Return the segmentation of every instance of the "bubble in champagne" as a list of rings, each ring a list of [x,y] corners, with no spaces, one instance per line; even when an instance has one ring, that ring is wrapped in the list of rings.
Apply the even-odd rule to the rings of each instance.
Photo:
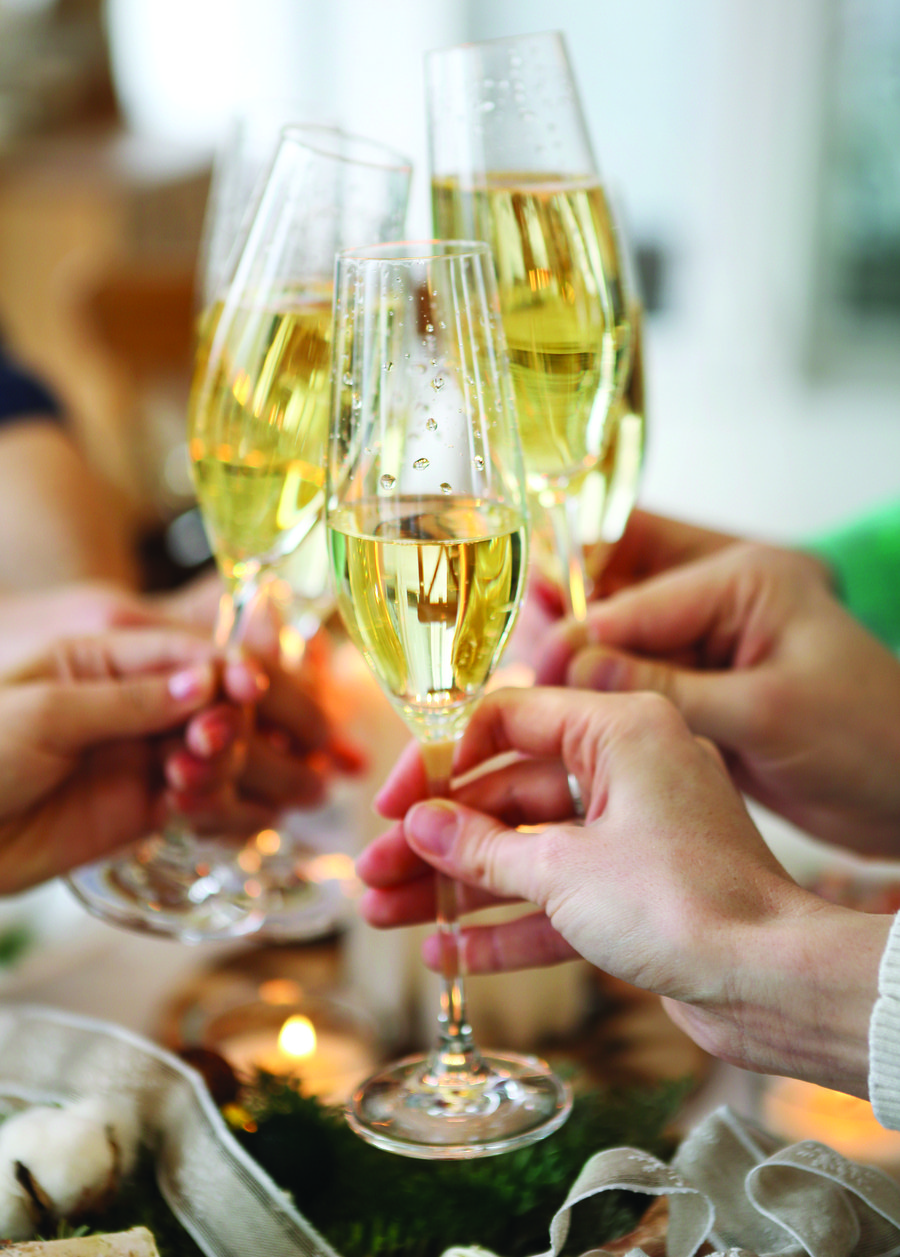
[[[440,486],[442,493],[446,494],[450,494],[452,491],[452,486],[447,482],[442,482]]]
[[[418,470],[425,469],[429,466],[429,460],[423,456],[414,461],[412,465],[414,469]]]
[[[380,477],[380,484],[383,489],[387,491],[391,490],[396,482],[396,478],[392,475],[386,473]]]
[[[428,431],[432,432],[436,431],[438,426],[436,420],[431,416],[426,423],[426,427]]]

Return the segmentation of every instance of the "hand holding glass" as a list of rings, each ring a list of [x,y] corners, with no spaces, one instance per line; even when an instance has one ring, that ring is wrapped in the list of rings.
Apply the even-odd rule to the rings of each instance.
[[[332,424],[329,448],[326,525],[338,604],[348,629],[389,698],[419,742],[432,796],[449,790],[453,749],[507,642],[523,595],[527,554],[527,521],[524,479],[490,251],[482,242],[429,242],[344,251],[336,268]],[[392,1065],[360,1087],[350,1103],[349,1122],[360,1135],[381,1147],[415,1157],[460,1158],[501,1152],[541,1138],[563,1123],[571,1097],[545,1064],[534,1057],[479,1053],[467,1021],[453,883],[439,877],[437,899],[443,954],[439,1039],[433,1051]]]

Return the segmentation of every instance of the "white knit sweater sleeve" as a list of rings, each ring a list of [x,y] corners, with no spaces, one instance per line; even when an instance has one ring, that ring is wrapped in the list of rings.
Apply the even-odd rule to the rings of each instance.
[[[871,1017],[869,1032],[869,1094],[876,1118],[883,1127],[900,1131],[900,912],[894,918],[879,968],[878,995]]]

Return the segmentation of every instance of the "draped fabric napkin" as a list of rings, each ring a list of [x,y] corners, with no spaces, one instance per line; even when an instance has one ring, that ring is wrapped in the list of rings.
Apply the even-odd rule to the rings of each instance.
[[[900,1254],[900,1184],[879,1170],[850,1161],[821,1143],[809,1140],[787,1146],[725,1106],[715,1111],[683,1140],[670,1166],[641,1151],[619,1148],[597,1153],[587,1162],[550,1225],[551,1248],[540,1257],[559,1257],[568,1234],[573,1207],[598,1192],[621,1189],[669,1199],[666,1257],[691,1257],[698,1252],[761,1257],[889,1257]],[[455,1248],[443,1256],[481,1253],[485,1250]],[[597,1246],[582,1257],[604,1257],[608,1250]],[[644,1252],[635,1246],[627,1256]]]
[[[154,1150],[160,1188],[174,1214],[208,1257],[338,1257],[295,1208],[287,1196],[239,1145],[227,1128],[200,1076],[177,1058],[148,1041],[107,1023],[38,1007],[19,1006],[0,1009],[0,1102],[67,1102],[83,1096],[117,1095],[131,1098],[140,1116],[145,1139]]]

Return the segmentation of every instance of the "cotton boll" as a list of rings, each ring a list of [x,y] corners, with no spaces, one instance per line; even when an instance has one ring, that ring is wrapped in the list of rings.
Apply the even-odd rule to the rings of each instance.
[[[8,1169],[18,1161],[27,1168],[39,1189],[47,1196],[57,1214],[71,1219],[102,1202],[116,1185],[116,1153],[104,1127],[96,1121],[65,1109],[36,1106],[7,1120],[0,1129],[0,1158]]]
[[[115,1146],[118,1155],[117,1168],[119,1177],[126,1177],[135,1167],[140,1140],[140,1119],[135,1102],[120,1096],[95,1096],[82,1099],[67,1106],[65,1111],[93,1122],[106,1131]]]
[[[35,1234],[35,1223],[30,1203],[8,1166],[0,1163],[0,1237],[11,1240],[28,1240]]]

